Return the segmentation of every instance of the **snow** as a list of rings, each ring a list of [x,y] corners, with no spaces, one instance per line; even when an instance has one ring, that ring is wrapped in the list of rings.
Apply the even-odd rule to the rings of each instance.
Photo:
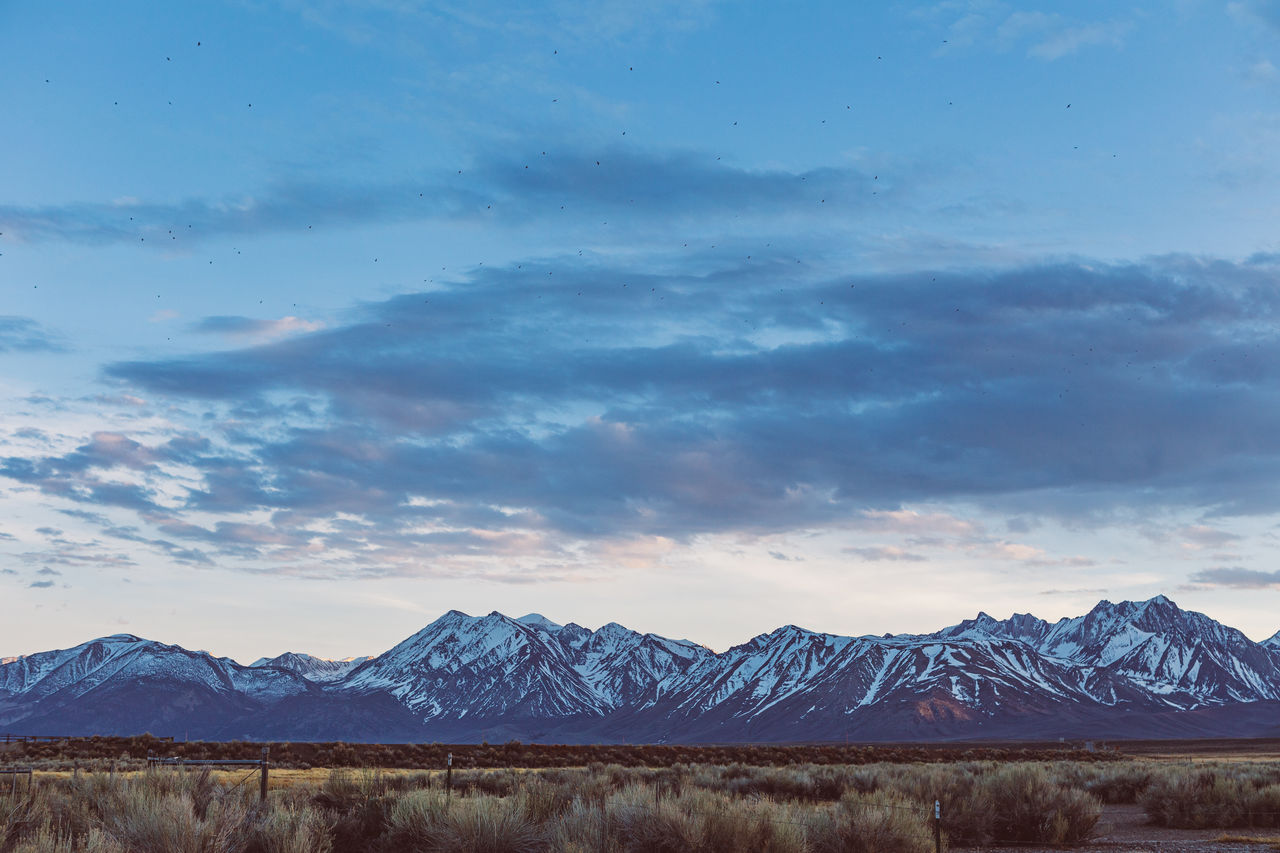
[[[552,632],[559,631],[563,626],[556,623],[537,613],[530,613],[515,620],[530,627],[541,628]]]

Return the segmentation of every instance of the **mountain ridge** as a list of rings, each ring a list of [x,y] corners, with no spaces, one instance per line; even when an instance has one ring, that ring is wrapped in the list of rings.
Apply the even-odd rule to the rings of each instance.
[[[1008,735],[1041,737],[1142,730],[1144,721],[1168,731],[1216,730],[1237,718],[1260,732],[1268,718],[1257,709],[1280,701],[1280,633],[1261,644],[1199,612],[1185,611],[1162,595],[1140,602],[1100,602],[1087,613],[1051,623],[1026,613],[999,620],[984,612],[929,634],[841,636],[787,624],[718,653],[696,643],[637,632],[612,621],[593,631],[571,622],[563,626],[533,612],[515,620],[496,611],[477,617],[452,609],[379,656],[334,661],[294,652],[245,665],[124,633],[69,648],[23,656],[0,663],[0,725],[16,728],[79,726],[91,734],[129,733],[141,723],[120,710],[146,698],[150,723],[222,737],[378,740],[387,737],[463,741],[491,738],[655,741],[948,739]]]

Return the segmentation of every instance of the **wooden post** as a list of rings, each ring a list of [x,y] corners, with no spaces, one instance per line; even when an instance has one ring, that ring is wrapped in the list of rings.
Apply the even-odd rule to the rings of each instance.
[[[269,747],[264,746],[262,749],[262,757],[260,767],[260,801],[266,802],[267,798],[268,788],[269,760]]]
[[[453,761],[452,753],[451,752],[447,755],[446,778],[446,796],[447,802],[451,794],[451,773]]]
[[[941,810],[940,801],[935,800],[933,833],[934,835],[935,853],[941,853],[942,849],[941,830]]]

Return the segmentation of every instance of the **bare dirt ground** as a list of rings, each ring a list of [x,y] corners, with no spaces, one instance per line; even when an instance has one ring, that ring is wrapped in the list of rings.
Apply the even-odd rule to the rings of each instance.
[[[1098,826],[1098,834],[1089,844],[1067,848],[1033,847],[951,847],[952,851],[970,853],[1015,849],[1021,853],[1062,853],[1065,849],[1078,853],[1193,853],[1197,851],[1213,851],[1217,853],[1236,853],[1280,850],[1280,834],[1268,831],[1230,830],[1193,830],[1171,829],[1149,825],[1140,805],[1105,805]],[[1229,839],[1255,838],[1253,843]]]

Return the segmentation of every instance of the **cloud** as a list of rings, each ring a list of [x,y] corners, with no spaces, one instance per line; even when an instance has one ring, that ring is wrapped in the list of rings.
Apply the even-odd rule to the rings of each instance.
[[[1028,55],[1048,61],[1056,60],[1077,52],[1083,47],[1105,45],[1120,48],[1124,43],[1124,38],[1132,28],[1132,23],[1127,21],[1114,20],[1074,26],[1067,26],[1053,31],[1028,49]]]
[[[43,580],[39,581],[34,581],[28,584],[28,588],[49,588],[55,585],[53,581],[49,580]]]
[[[1227,4],[1228,13],[1239,21],[1251,26],[1258,23],[1264,24],[1271,27],[1280,28],[1280,3],[1275,0],[1238,0]]]
[[[1244,74],[1245,78],[1251,82],[1259,84],[1270,84],[1280,80],[1280,72],[1270,60],[1264,58],[1253,63],[1247,68]]]
[[[972,538],[981,535],[982,529],[977,523],[944,513],[924,513],[913,510],[863,510],[852,524],[855,528],[908,535],[918,539],[936,540],[940,537]]]
[[[1187,525],[1178,529],[1175,535],[1183,540],[1182,547],[1189,550],[1198,550],[1208,548],[1220,548],[1224,546],[1242,540],[1240,535],[1225,531],[1206,525]]]
[[[30,318],[8,315],[0,315],[0,353],[13,351],[32,352],[42,351],[51,352],[60,352],[64,349],[57,336]]]
[[[326,325],[320,321],[309,321],[293,316],[287,316],[274,320],[255,319],[241,316],[220,315],[206,317],[193,325],[191,330],[197,333],[222,335],[227,337],[263,341],[275,339],[291,335],[318,331]]]
[[[36,572],[36,574],[41,575],[47,575],[60,576],[62,573],[56,570],[45,567]]]
[[[927,560],[924,556],[906,551],[894,546],[881,545],[868,547],[850,547],[843,549],[843,552],[859,557],[864,560],[873,561],[894,561],[923,562]]]
[[[871,210],[874,183],[878,211],[893,195],[889,183],[851,167],[826,167],[805,171],[738,168],[705,153],[686,151],[656,153],[603,145],[597,149],[571,149],[549,152],[531,151],[515,159],[508,153],[483,154],[453,173],[379,184],[281,180],[254,194],[216,199],[193,198],[175,202],[130,199],[42,206],[0,205],[0,229],[28,242],[61,241],[89,244],[125,243],[162,249],[182,248],[215,237],[287,231],[312,232],[317,228],[355,223],[433,221],[524,226],[537,219],[594,222],[600,215],[625,214],[631,222],[697,221],[709,214],[729,212],[774,220],[790,214],[816,219]],[[0,336],[4,335],[4,318],[0,318]]]
[[[914,17],[935,27],[944,26],[947,35],[946,50],[980,47],[1002,51],[1026,44],[1026,56],[1046,61],[1054,61],[1075,53],[1085,47],[1100,46],[1122,47],[1126,36],[1133,28],[1133,22],[1124,18],[1105,21],[1080,21],[1056,13],[1019,9],[1011,10],[1005,3],[976,0],[958,2],[946,1],[916,12]]]
[[[949,502],[1071,519],[1127,508],[1199,511],[1206,518],[1280,510],[1280,354],[1278,266],[1266,257],[1238,263],[1180,256],[1119,265],[1066,260],[1013,268],[834,275],[809,270],[783,244],[747,259],[679,263],[543,258],[500,269],[479,268],[458,281],[364,305],[328,328],[222,351],[110,364],[104,377],[121,391],[204,413],[198,433],[145,437],[112,430],[92,434],[70,452],[29,452],[0,458],[0,474],[39,490],[69,513],[131,512],[137,524],[102,524],[104,535],[145,545],[194,563],[229,561],[275,571],[472,574],[486,557],[563,563],[580,558],[583,542],[685,541],[706,533],[773,533],[834,527],[865,533],[912,556],[931,546],[1032,565],[1088,565],[989,535],[979,523],[928,507]],[[1184,541],[1226,541],[1206,523],[1183,531]],[[867,550],[863,559],[893,559],[887,550]]]
[[[597,0],[519,5],[487,3],[455,5],[405,0],[391,3],[386,0],[351,0],[341,3],[312,3],[301,0],[285,0],[281,5],[299,14],[304,21],[337,34],[358,45],[376,41],[394,44],[407,27],[422,26],[428,30],[445,31],[466,39],[483,38],[490,42],[498,36],[556,44],[592,44],[646,39],[662,34],[688,32],[705,26],[713,17],[717,3],[712,0],[657,0],[643,4],[617,0]]]
[[[1192,575],[1189,579],[1192,584],[1214,587],[1223,587],[1241,589],[1280,589],[1280,571],[1259,571],[1236,566],[1205,569]]]

